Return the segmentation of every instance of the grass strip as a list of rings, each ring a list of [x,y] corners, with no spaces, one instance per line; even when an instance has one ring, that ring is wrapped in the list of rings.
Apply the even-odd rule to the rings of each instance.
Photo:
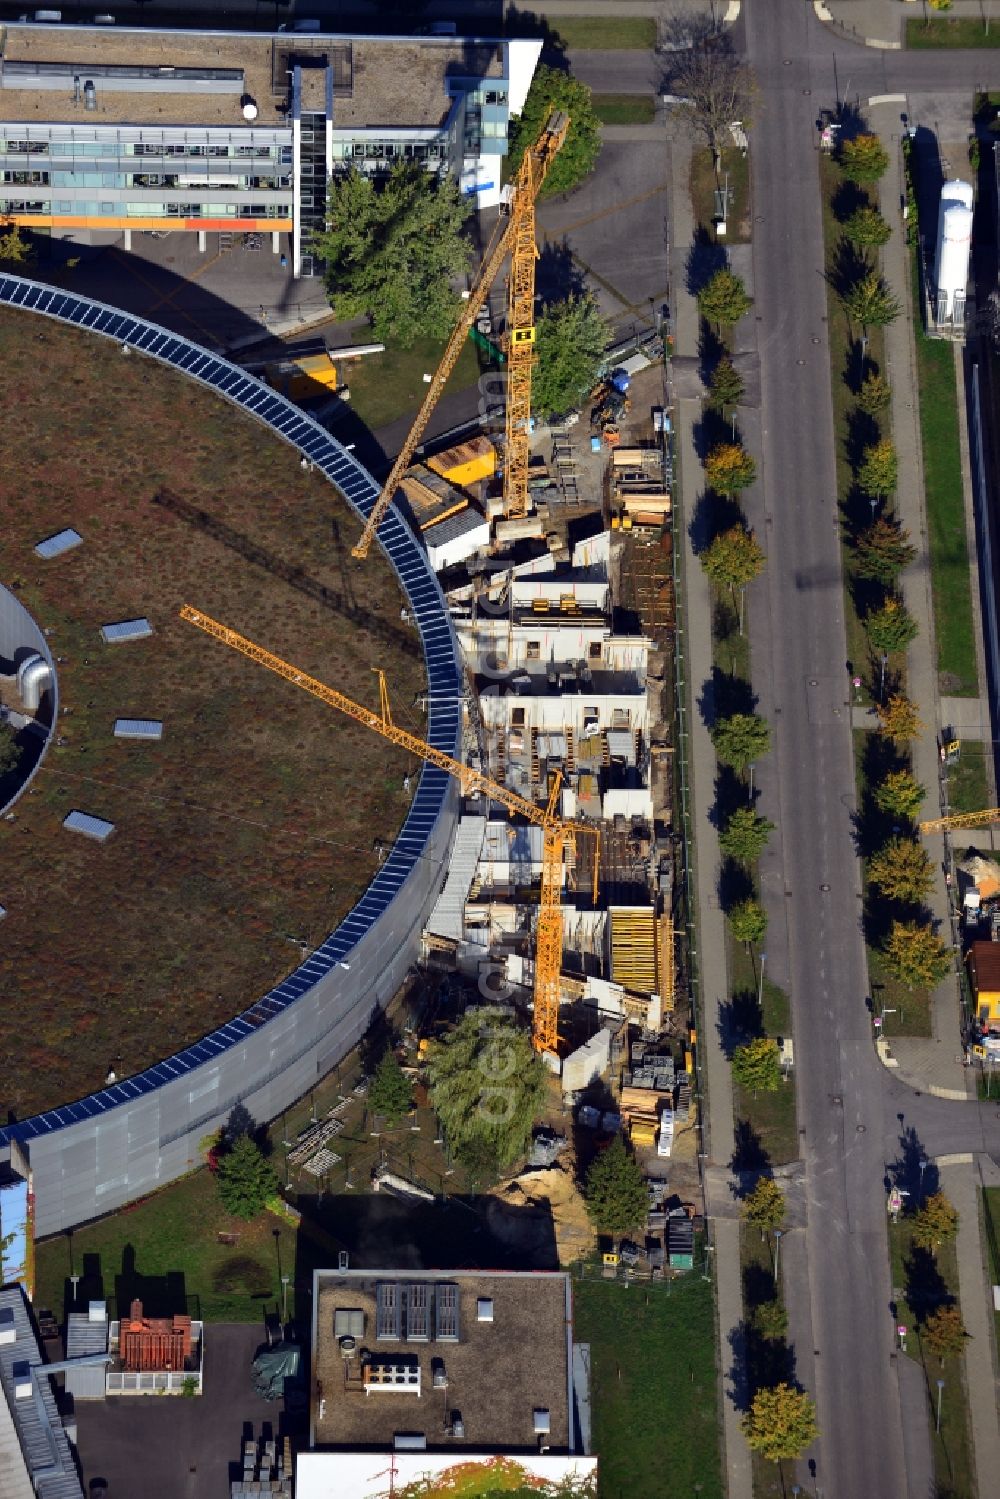
[[[718,176],[715,170],[711,151],[706,148],[692,151],[689,188],[695,220],[699,231],[715,239],[716,192],[717,186],[728,190],[725,244],[751,243],[750,179],[749,158],[733,146],[722,150]]]
[[[653,100],[651,96],[622,93],[593,93],[591,102],[595,112],[604,125],[647,124],[653,122],[655,109]]]
[[[552,30],[568,50],[651,50],[656,44],[656,21],[651,18],[616,15],[603,17],[575,16],[553,18]]]
[[[1000,26],[994,27],[977,18],[957,18],[935,17],[925,21],[918,18],[908,19],[905,24],[905,46],[913,50],[946,49],[988,49],[1000,47]]]
[[[696,1492],[700,1499],[720,1499],[723,1491],[719,1446],[720,1429],[712,1284],[696,1273],[677,1281],[640,1287],[589,1279],[574,1282],[575,1337],[591,1349],[591,1400],[593,1416],[593,1450],[600,1454],[599,1495],[604,1499],[687,1499]]]
[[[955,1242],[943,1243],[933,1254],[912,1244],[913,1217],[904,1216],[897,1222],[889,1222],[890,1257],[897,1326],[906,1327],[905,1352],[922,1366],[926,1384],[937,1493],[950,1499],[974,1499],[976,1490],[963,1357],[940,1359],[925,1348],[921,1332],[928,1316],[941,1305],[958,1302],[958,1275]],[[943,1380],[939,1430],[936,1423],[939,1379]]]
[[[953,345],[947,340],[928,338],[918,326],[915,334],[922,449],[940,691],[953,695],[978,697],[979,689],[973,626],[970,567],[966,534],[965,500],[960,458],[958,407]]]

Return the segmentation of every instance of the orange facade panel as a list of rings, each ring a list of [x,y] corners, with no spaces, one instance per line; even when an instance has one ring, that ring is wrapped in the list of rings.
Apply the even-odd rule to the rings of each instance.
[[[99,216],[46,215],[13,215],[4,221],[22,228],[113,230],[157,230],[191,232],[203,231],[218,232],[248,231],[267,232],[292,232],[293,219],[226,218],[216,219],[194,218],[187,219],[155,217],[150,218]]]

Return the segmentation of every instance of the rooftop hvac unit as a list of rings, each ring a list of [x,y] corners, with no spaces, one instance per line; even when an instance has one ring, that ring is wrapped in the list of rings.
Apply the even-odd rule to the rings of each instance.
[[[448,1385],[447,1373],[443,1360],[435,1359],[432,1366],[432,1384],[434,1389],[446,1389]]]
[[[84,84],[84,106],[86,111],[97,111],[96,87],[92,80],[86,80]]]
[[[244,96],[242,103],[242,111],[243,117],[247,122],[251,122],[257,119],[259,112],[258,106],[254,100],[248,96]]]
[[[457,1439],[464,1439],[465,1435],[465,1430],[464,1421],[458,1411],[452,1412],[451,1429],[451,1436]]]
[[[357,1341],[355,1337],[351,1335],[344,1335],[339,1340],[339,1346],[342,1357],[349,1359],[353,1358],[357,1350]]]

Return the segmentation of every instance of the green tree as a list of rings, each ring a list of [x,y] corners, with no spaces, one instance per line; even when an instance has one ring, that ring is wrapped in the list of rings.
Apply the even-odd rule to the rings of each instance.
[[[891,227],[876,208],[869,206],[862,206],[855,210],[842,224],[843,233],[850,243],[860,248],[877,247],[883,246],[891,236]]]
[[[544,1106],[546,1068],[531,1046],[530,1036],[502,1009],[485,1007],[466,1012],[445,1039],[432,1047],[427,1064],[432,1102],[454,1154],[482,1180],[489,1174],[491,1163],[493,1174],[513,1163],[528,1148],[532,1126]]]
[[[757,714],[735,713],[717,721],[712,727],[710,733],[719,761],[742,773],[749,764],[768,752],[770,745],[770,729],[766,721]]]
[[[870,859],[868,867],[869,880],[890,899],[918,903],[925,899],[933,883],[933,873],[930,859],[925,849],[913,838],[893,838]]]
[[[939,1191],[928,1196],[913,1218],[912,1239],[917,1246],[932,1251],[956,1237],[959,1224],[959,1214],[945,1194]]]
[[[223,1205],[229,1214],[247,1220],[254,1218],[263,1210],[266,1200],[278,1192],[278,1179],[275,1171],[250,1134],[241,1134],[218,1160],[216,1171],[216,1180]]]
[[[729,587],[735,609],[737,601],[737,589],[743,590],[746,585],[758,577],[763,570],[766,558],[752,531],[743,525],[737,525],[716,536],[702,556],[702,564],[707,575],[716,586]],[[742,610],[740,628],[742,634]]]
[[[842,292],[841,301],[849,317],[866,332],[871,327],[883,327],[895,322],[902,310],[902,305],[876,270],[870,270]]]
[[[878,653],[885,654],[903,650],[916,636],[918,629],[916,622],[899,599],[890,596],[881,607],[870,612],[864,617],[864,626],[872,648]]]
[[[915,705],[903,693],[897,693],[890,696],[885,703],[878,704],[876,710],[879,721],[879,731],[888,738],[901,741],[917,738],[924,729]]]
[[[888,381],[882,374],[876,372],[867,375],[864,379],[858,395],[858,404],[862,411],[869,415],[876,415],[889,406],[891,399],[891,387]]]
[[[602,146],[600,122],[593,108],[590,88],[563,70],[543,64],[536,69],[522,112],[511,119],[508,169],[512,176],[516,173],[526,150],[533,146],[543,131],[553,110],[568,112],[570,124],[566,140],[550,166],[541,193],[545,197],[570,192],[593,171]]]
[[[710,376],[707,403],[710,409],[723,413],[727,408],[738,406],[745,392],[744,382],[734,365],[729,355],[724,354],[720,357]]]
[[[718,493],[729,495],[739,492],[753,484],[756,478],[756,467],[753,459],[739,443],[721,443],[713,447],[707,455],[704,463],[706,480],[710,488]]]
[[[471,250],[461,231],[469,208],[451,177],[435,178],[416,163],[398,161],[387,175],[375,179],[352,169],[331,177],[328,200],[328,228],[313,235],[310,248],[325,264],[330,301],[339,320],[367,315],[376,338],[408,347],[419,337],[446,338],[453,326],[461,303],[452,283],[470,266]]]
[[[733,811],[719,837],[720,850],[727,856],[746,866],[751,866],[757,861],[765,849],[775,825],[767,819],[758,815],[752,807],[744,806]]]
[[[724,267],[716,271],[696,296],[700,313],[705,320],[716,325],[719,331],[736,323],[748,312],[754,301],[748,294],[742,279],[728,268]]]
[[[728,917],[734,938],[743,943],[748,948],[762,940],[766,932],[767,922],[766,912],[757,900],[749,898],[740,902],[729,911]]]
[[[962,1322],[960,1308],[956,1303],[949,1303],[938,1308],[929,1314],[924,1324],[921,1339],[931,1353],[938,1357],[942,1368],[946,1358],[959,1355],[963,1350],[968,1335]]]
[[[10,220],[0,221],[0,265],[13,269],[26,266],[33,258],[33,252],[30,244],[24,238],[19,227]]]
[[[758,1336],[768,1341],[778,1342],[786,1338],[788,1330],[788,1314],[779,1298],[775,1297],[758,1304],[752,1308],[751,1321]]]
[[[759,1389],[754,1396],[750,1410],[743,1418],[743,1427],[749,1447],[774,1463],[797,1458],[816,1439],[818,1432],[814,1402],[807,1393],[782,1382],[775,1386]]]
[[[883,176],[889,166],[889,156],[877,135],[865,133],[842,141],[838,155],[839,165],[846,178],[857,184],[873,183]]]
[[[413,1089],[410,1080],[403,1071],[393,1051],[387,1048],[380,1059],[370,1083],[367,1098],[368,1107],[375,1114],[384,1116],[390,1126],[395,1125],[412,1110],[413,1102]]]
[[[898,480],[898,456],[894,445],[890,439],[881,439],[864,449],[858,472],[858,482],[863,492],[870,497],[880,498],[895,491]]]
[[[912,563],[917,554],[909,539],[909,534],[894,517],[879,516],[858,538],[855,549],[855,570],[859,576],[892,585],[904,569]]]
[[[780,1088],[781,1076],[778,1044],[773,1038],[759,1037],[735,1049],[732,1059],[732,1073],[734,1079],[744,1091],[752,1091],[754,1098],[760,1092],[776,1092]]]
[[[884,949],[886,964],[892,974],[910,989],[933,987],[947,975],[950,965],[948,950],[929,924],[914,921],[906,922],[894,921]]]
[[[17,768],[20,761],[20,750],[17,743],[16,733],[12,725],[3,720],[0,724],[0,776],[5,775]]]
[[[741,1217],[748,1223],[760,1229],[762,1238],[780,1228],[784,1221],[786,1212],[786,1201],[784,1192],[778,1183],[771,1177],[761,1177],[754,1188],[744,1199],[741,1209]]]
[[[584,1195],[588,1214],[598,1231],[618,1238],[640,1230],[645,1223],[649,1204],[648,1194],[642,1169],[619,1134],[593,1161],[587,1174]]]
[[[594,387],[608,344],[608,327],[594,298],[588,294],[581,296],[571,296],[546,308],[537,323],[536,360],[532,384],[532,405],[542,421],[575,408]]]
[[[875,790],[874,799],[878,809],[889,815],[910,819],[915,817],[921,804],[926,799],[926,790],[909,771],[904,769],[888,773]]]

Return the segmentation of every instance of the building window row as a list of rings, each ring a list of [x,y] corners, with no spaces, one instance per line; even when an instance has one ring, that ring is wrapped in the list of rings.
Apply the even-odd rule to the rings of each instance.
[[[293,149],[289,146],[232,146],[199,145],[187,143],[125,142],[109,141],[102,143],[28,141],[21,139],[0,140],[0,155],[50,155],[54,157],[73,157],[90,160],[103,159],[114,161],[131,156],[144,156],[195,159],[275,160],[291,166]]]
[[[416,160],[439,161],[445,152],[445,145],[440,141],[423,142],[399,142],[372,140],[363,140],[351,142],[333,141],[332,152],[333,160],[381,160],[397,158]]]
[[[32,200],[0,200],[0,215],[104,217],[124,216],[140,218],[176,217],[181,218],[288,218],[292,216],[291,203],[244,203],[238,204],[204,203],[124,203],[120,201]]]

